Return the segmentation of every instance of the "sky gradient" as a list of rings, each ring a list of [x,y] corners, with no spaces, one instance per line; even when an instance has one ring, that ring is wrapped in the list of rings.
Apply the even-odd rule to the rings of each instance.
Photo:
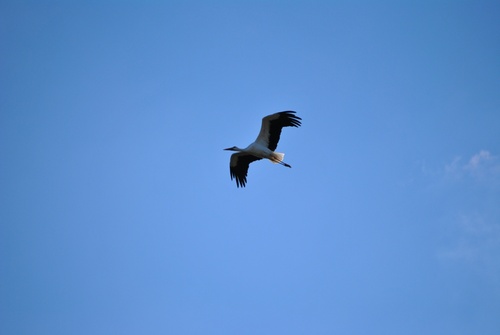
[[[30,334],[410,334],[496,335],[500,333],[500,16],[499,1],[348,2],[344,1],[222,1],[213,3],[193,1],[0,1],[0,334]],[[229,176],[229,146],[245,147],[257,137],[262,117],[282,110],[294,110],[302,119],[302,128],[284,128],[277,151],[285,153],[291,170],[262,160],[251,164],[246,188],[239,190]]]

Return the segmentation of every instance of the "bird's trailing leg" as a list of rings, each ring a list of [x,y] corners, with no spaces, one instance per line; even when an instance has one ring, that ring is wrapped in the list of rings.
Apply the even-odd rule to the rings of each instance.
[[[292,167],[288,164],[282,161],[278,162],[279,164],[289,168],[290,168]]]

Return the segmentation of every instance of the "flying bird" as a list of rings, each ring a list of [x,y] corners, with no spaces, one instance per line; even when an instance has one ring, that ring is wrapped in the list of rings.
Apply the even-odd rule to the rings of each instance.
[[[237,152],[231,155],[230,164],[230,172],[231,180],[236,179],[237,187],[245,187],[247,180],[247,176],[249,164],[253,162],[264,158],[269,159],[272,163],[276,163],[291,168],[291,166],[283,161],[284,153],[274,152],[279,141],[281,132],[283,127],[299,127],[301,124],[301,118],[295,115],[295,111],[284,111],[269,115],[263,118],[260,132],[256,140],[247,147],[243,149],[234,146],[223,150],[235,151]]]

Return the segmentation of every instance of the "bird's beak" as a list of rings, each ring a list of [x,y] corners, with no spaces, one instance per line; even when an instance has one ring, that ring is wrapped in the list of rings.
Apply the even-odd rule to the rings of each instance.
[[[233,148],[231,148],[233,147],[224,149],[222,150],[227,150],[231,151]]]

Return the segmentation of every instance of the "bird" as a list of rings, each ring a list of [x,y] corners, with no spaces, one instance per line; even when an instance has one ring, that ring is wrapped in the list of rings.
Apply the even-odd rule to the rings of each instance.
[[[283,127],[297,127],[301,126],[301,118],[295,115],[296,111],[284,111],[265,116],[262,120],[262,125],[258,136],[256,140],[244,149],[234,146],[223,150],[234,151],[237,153],[232,154],[230,160],[230,172],[231,180],[235,179],[237,187],[245,187],[247,182],[247,175],[250,163],[263,159],[267,159],[274,163],[282,165],[291,169],[291,166],[283,161],[284,153],[275,152],[281,133]]]

